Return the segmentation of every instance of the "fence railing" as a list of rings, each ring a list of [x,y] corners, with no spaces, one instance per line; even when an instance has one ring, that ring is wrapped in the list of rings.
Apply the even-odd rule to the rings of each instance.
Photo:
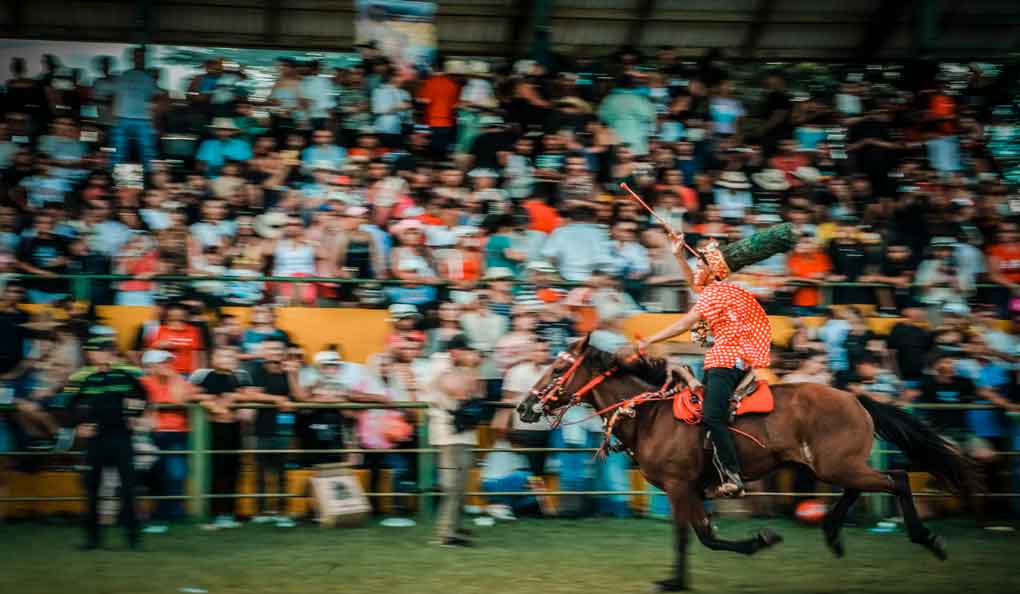
[[[159,408],[185,408],[189,415],[189,442],[186,450],[146,450],[145,455],[187,455],[190,460],[186,494],[177,496],[147,495],[138,498],[150,500],[182,500],[190,502],[191,514],[198,518],[207,518],[209,509],[209,500],[218,498],[251,499],[307,497],[305,493],[244,493],[214,494],[209,492],[211,472],[210,458],[215,455],[288,454],[334,454],[338,456],[369,453],[396,453],[416,456],[417,480],[414,492],[366,492],[367,497],[413,497],[418,499],[418,514],[427,519],[431,512],[430,498],[442,495],[435,487],[434,477],[437,448],[429,447],[428,423],[425,414],[428,407],[425,403],[295,403],[291,406],[296,410],[331,409],[358,411],[371,410],[417,410],[419,418],[415,424],[415,438],[420,447],[376,449],[360,448],[308,449],[295,448],[267,450],[253,449],[210,449],[211,422],[205,409],[200,405],[159,405]],[[995,498],[1011,498],[1013,512],[1020,515],[1020,413],[1006,413],[1009,420],[1009,449],[997,453],[1009,458],[1011,492],[990,492],[980,496]],[[478,454],[509,452],[524,454],[532,452],[582,454],[595,452],[597,448],[555,447],[535,447],[483,448],[475,447],[472,451]],[[655,494],[654,487],[643,490],[553,490],[540,493],[549,496],[645,496]],[[888,470],[891,456],[902,453],[877,438],[869,462],[878,470]],[[907,407],[919,410],[986,410],[999,408],[989,404],[920,404]],[[76,496],[0,496],[0,502],[59,501],[83,501],[86,497]],[[815,492],[758,491],[747,493],[748,497],[779,496],[800,496],[833,497],[839,494],[831,492]],[[483,491],[468,491],[467,496],[490,497],[520,497],[537,495],[534,491]],[[889,495],[871,494],[872,508],[884,516],[892,512],[892,499]],[[0,457],[69,455],[80,456],[82,451],[56,453],[48,452],[0,452]],[[237,409],[277,408],[272,404],[238,403],[231,406]],[[945,497],[947,493],[935,492],[914,493],[919,497]],[[0,414],[14,412],[13,405],[0,405]],[[512,405],[493,403],[501,408]]]
[[[385,287],[412,286],[433,286],[439,288],[459,289],[465,286],[464,281],[450,281],[438,279],[428,283],[416,283],[390,278],[350,278],[319,276],[298,277],[265,275],[248,277],[244,276],[198,275],[157,275],[143,278],[125,274],[56,274],[48,276],[18,273],[8,275],[9,278],[25,281],[39,280],[52,281],[66,280],[69,284],[69,290],[76,299],[87,300],[92,296],[92,283],[112,283],[136,280],[158,283],[188,283],[211,282],[236,283],[306,283],[361,286],[370,285]],[[820,307],[832,305],[834,290],[844,288],[898,289],[902,288],[889,283],[875,282],[818,282],[799,279],[790,279],[785,282],[786,286],[796,288],[820,288]],[[548,284],[557,288],[572,288],[585,286],[585,283],[559,280]],[[656,285],[649,285],[645,289],[666,288],[682,288],[688,286],[683,280]],[[1007,287],[993,283],[978,283],[974,286],[979,289]],[[471,286],[483,287],[490,285],[489,280],[470,281]],[[509,279],[513,286],[530,285],[528,281],[520,279]],[[925,288],[917,283],[907,287],[912,290]]]

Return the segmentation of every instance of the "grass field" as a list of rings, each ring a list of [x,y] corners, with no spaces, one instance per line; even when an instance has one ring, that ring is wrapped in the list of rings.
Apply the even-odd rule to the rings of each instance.
[[[121,531],[106,530],[107,551],[76,552],[82,534],[76,527],[27,524],[0,527],[0,592],[7,594],[175,593],[184,588],[200,588],[211,593],[319,594],[569,594],[646,592],[651,581],[665,577],[670,561],[670,526],[654,520],[590,520],[578,521],[528,520],[477,530],[480,547],[471,550],[447,549],[428,545],[428,530],[421,526],[410,529],[381,528],[332,529],[304,526],[291,530],[250,526],[212,534],[191,526],[175,527],[170,533],[147,538],[145,554],[124,551]],[[774,594],[882,593],[927,594],[966,592],[991,594],[1020,592],[1020,533],[990,533],[965,522],[931,524],[949,540],[950,560],[942,564],[900,534],[872,534],[860,528],[846,528],[847,558],[838,561],[823,547],[820,531],[773,520],[767,523],[783,534],[787,542],[752,559],[706,550],[694,542],[690,569],[696,591],[708,593],[760,592]],[[725,536],[741,536],[766,522],[723,519],[718,526]]]

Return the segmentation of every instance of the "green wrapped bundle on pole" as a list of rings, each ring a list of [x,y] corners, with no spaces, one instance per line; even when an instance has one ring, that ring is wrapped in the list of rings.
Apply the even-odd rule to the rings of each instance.
[[[719,247],[730,272],[736,272],[742,268],[762,261],[778,253],[785,253],[794,247],[798,238],[792,223],[783,223],[755,233],[751,237]]]

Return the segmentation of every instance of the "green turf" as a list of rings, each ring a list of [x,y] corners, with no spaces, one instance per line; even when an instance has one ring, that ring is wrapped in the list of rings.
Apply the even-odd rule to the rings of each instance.
[[[576,521],[521,521],[477,530],[480,547],[470,550],[448,549],[428,545],[428,530],[420,526],[412,529],[383,528],[333,529],[305,526],[292,530],[251,526],[211,534],[192,526],[174,527],[169,534],[147,537],[147,553],[124,552],[122,534],[107,529],[109,551],[83,552],[72,550],[82,536],[73,526],[20,525],[0,527],[0,590],[4,594],[177,593],[181,587],[203,588],[211,594],[243,593],[432,594],[538,594],[646,592],[650,581],[665,577],[670,561],[670,529],[667,523],[648,520],[592,520]],[[931,524],[949,540],[950,560],[942,564],[901,534],[871,534],[860,528],[846,529],[847,558],[836,561],[823,546],[820,531],[782,522],[722,520],[718,523],[723,536],[740,536],[766,524],[783,533],[786,543],[752,558],[708,551],[694,542],[691,566],[695,589],[707,593],[760,592],[773,594],[880,593],[957,593],[991,594],[1020,592],[1020,573],[1017,569],[1020,533],[991,533],[964,522]]]

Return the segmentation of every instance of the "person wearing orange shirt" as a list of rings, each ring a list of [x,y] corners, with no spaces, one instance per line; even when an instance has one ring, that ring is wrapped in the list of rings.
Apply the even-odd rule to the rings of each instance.
[[[429,79],[425,81],[419,89],[416,98],[418,102],[424,106],[424,122],[431,130],[431,146],[434,156],[441,157],[446,155],[450,146],[456,139],[455,116],[455,110],[460,94],[460,86],[454,79],[444,72],[437,69]]]
[[[145,345],[147,348],[168,351],[174,356],[173,367],[178,373],[187,376],[197,368],[205,366],[205,347],[199,329],[187,321],[189,313],[186,307],[179,303],[172,303],[166,307],[166,321],[156,328]]]
[[[141,357],[144,374],[140,381],[146,392],[148,403],[155,405],[181,405],[201,399],[191,384],[177,372],[174,366],[175,356],[167,350],[146,350]],[[189,427],[187,411],[181,408],[152,408],[149,414],[155,445],[162,451],[185,450],[188,444]],[[188,470],[186,456],[166,454],[161,457],[163,469],[163,491],[160,495],[181,496]],[[160,500],[155,516],[160,523],[182,519],[185,515],[181,500]],[[145,533],[159,533],[167,531],[164,524],[151,524],[145,528]]]
[[[1009,303],[1013,297],[1020,296],[1020,225],[1014,222],[1007,221],[1000,224],[997,235],[998,241],[987,249],[987,263],[986,268],[989,280],[1001,286],[994,289],[996,295],[995,302],[998,306],[1003,317],[1008,317],[1009,311]]]
[[[796,245],[794,251],[787,260],[787,265],[792,279],[800,283],[809,283],[816,284],[824,281],[832,269],[832,262],[826,253],[821,250],[816,240],[810,237],[803,237]],[[820,303],[820,288],[800,286],[793,291],[792,304],[795,308],[816,308]]]
[[[957,108],[955,100],[948,93],[944,82],[938,91],[931,96],[926,119],[932,126],[932,137],[927,141],[928,155],[931,166],[939,172],[943,173],[959,171],[962,167],[957,126]]]

